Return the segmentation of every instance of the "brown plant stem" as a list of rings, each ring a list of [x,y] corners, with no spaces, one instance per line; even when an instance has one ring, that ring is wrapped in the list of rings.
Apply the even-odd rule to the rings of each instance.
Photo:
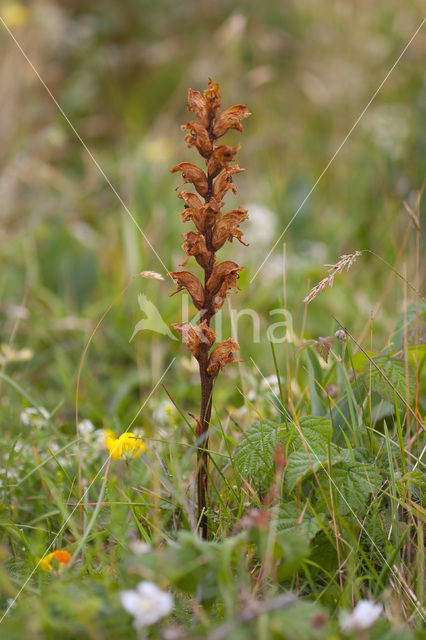
[[[197,517],[202,537],[207,540],[209,535],[207,511],[208,485],[208,464],[209,430],[211,417],[213,384],[214,380],[207,372],[209,358],[208,345],[200,345],[199,366],[201,389],[200,421],[198,438],[197,457]],[[206,320],[209,327],[212,315],[211,302],[207,287],[207,282],[213,270],[215,254],[212,245],[212,229],[208,228],[204,234],[207,250],[212,254],[208,266],[204,268],[204,282],[205,312],[202,318]],[[211,200],[213,189],[213,180],[208,172],[207,178],[208,184],[208,190],[205,200],[206,204]],[[214,142],[214,137],[212,133],[212,125],[213,121],[211,118],[208,130],[211,143],[211,152],[213,152]],[[207,161],[211,158],[209,154]]]
[[[201,397],[200,418],[198,439],[197,456],[197,490],[198,520],[201,533],[204,539],[208,539],[207,497],[208,495],[208,454],[209,438],[208,433],[211,417],[212,401],[213,379],[207,373],[208,354],[207,349],[200,359],[199,364],[201,387]]]

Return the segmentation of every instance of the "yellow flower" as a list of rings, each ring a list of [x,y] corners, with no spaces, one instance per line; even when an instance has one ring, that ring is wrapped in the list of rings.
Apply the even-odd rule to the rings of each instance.
[[[71,555],[68,551],[59,549],[52,552],[48,554],[39,560],[39,564],[40,568],[44,571],[48,571],[52,570],[52,566],[51,562],[54,558],[61,564],[65,565],[69,563],[71,559]]]
[[[19,27],[27,21],[29,14],[28,8],[21,4],[12,2],[4,6],[1,12],[1,16],[9,28]]]
[[[52,568],[51,562],[50,562],[53,556],[53,554],[49,554],[40,560],[39,561],[39,567],[44,571],[50,571]]]
[[[118,438],[115,438],[114,434],[108,434],[105,443],[109,451],[112,460],[123,458],[135,458],[139,457],[140,453],[145,451],[146,448],[141,436],[137,436],[131,432],[122,433]]]

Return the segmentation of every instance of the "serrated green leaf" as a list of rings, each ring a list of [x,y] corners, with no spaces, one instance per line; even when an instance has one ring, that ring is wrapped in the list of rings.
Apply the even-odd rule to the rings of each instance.
[[[299,420],[300,429],[309,451],[314,451],[322,455],[327,448],[327,444],[331,442],[333,431],[331,421],[327,418],[308,416]],[[301,450],[305,451],[305,447],[299,431],[295,424],[292,430],[291,442],[292,448],[299,451]]]
[[[321,526],[319,522],[309,510],[306,510],[300,522],[299,521],[301,514],[301,509],[298,508],[295,502],[288,502],[281,505],[278,512],[277,531],[278,534],[285,534],[296,533],[300,536],[310,541],[315,536],[317,532],[321,530]]]
[[[328,467],[329,461],[327,449],[325,447],[321,449],[309,449],[309,457],[305,450],[295,451],[290,454],[287,461],[285,476],[285,484],[291,491],[299,481],[305,479],[312,473]],[[331,465],[338,463],[343,459],[337,447],[332,446],[330,450]]]
[[[370,362],[365,364],[363,370],[363,374],[367,387],[371,386],[372,390],[376,391],[383,397],[393,403],[394,396],[393,389],[410,402],[414,394],[415,388],[415,380],[414,373],[409,365],[406,371],[406,366],[404,361],[395,357],[379,356],[372,359],[379,370]],[[390,381],[387,381],[384,376]]]
[[[275,448],[279,440],[279,427],[268,422],[262,421],[262,422],[251,425],[248,430],[244,433],[241,441],[238,445],[235,454],[234,462],[237,469],[245,479],[253,483],[258,487],[262,489],[266,488],[272,479],[273,473]]]
[[[309,459],[305,451],[296,451],[289,456],[287,462],[285,476],[285,485],[291,490],[294,488],[298,481],[305,478],[314,471],[318,471],[323,465],[327,465],[327,455],[325,451],[322,456]]]
[[[353,450],[357,453],[355,461],[352,460],[348,461],[350,454],[345,455],[347,461],[341,461],[333,466],[332,481],[330,482],[329,477],[324,478],[324,474],[322,474],[322,480],[323,490],[330,501],[330,484],[333,492],[333,503],[341,515],[346,515],[354,511],[358,511],[365,507],[371,493],[376,490],[380,483],[380,476],[374,464],[364,462],[362,458],[364,454],[361,450]],[[322,498],[320,498],[316,508],[324,507]]]
[[[287,460],[285,479],[286,484],[290,490],[293,489],[297,482],[317,470],[328,464],[328,446],[331,442],[333,431],[331,421],[325,418],[308,416],[299,420],[300,430],[303,435],[303,441],[298,428],[294,424],[291,432],[289,449],[291,452]],[[333,446],[331,450],[332,462],[340,460],[338,450]]]

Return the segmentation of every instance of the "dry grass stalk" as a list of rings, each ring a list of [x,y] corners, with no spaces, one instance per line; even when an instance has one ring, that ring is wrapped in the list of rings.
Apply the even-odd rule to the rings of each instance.
[[[346,269],[348,271],[355,262],[358,257],[362,255],[362,251],[356,251],[352,254],[346,254],[341,256],[338,262],[332,265],[324,265],[329,267],[329,275],[327,276],[316,285],[305,298],[303,302],[307,303],[311,302],[320,292],[328,286],[331,288],[334,282],[334,278],[337,273],[340,273]]]

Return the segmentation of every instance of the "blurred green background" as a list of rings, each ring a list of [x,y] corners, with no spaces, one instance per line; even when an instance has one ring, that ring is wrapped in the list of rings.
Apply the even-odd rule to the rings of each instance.
[[[177,215],[183,204],[176,197],[177,178],[168,170],[180,160],[199,162],[195,152],[186,148],[179,125],[186,121],[186,88],[204,89],[209,75],[222,84],[223,107],[246,102],[253,116],[244,122],[244,133],[226,139],[243,144],[237,160],[247,171],[236,179],[239,195],[227,197],[227,207],[247,206],[251,217],[244,233],[251,246],[229,245],[222,255],[247,265],[231,303],[236,310],[251,307],[261,315],[261,341],[254,344],[248,317],[238,322],[244,381],[236,367],[219,384],[218,397],[242,405],[241,387],[248,392],[258,376],[251,357],[266,377],[275,371],[266,335],[271,310],[284,308],[283,241],[286,245],[286,305],[292,316],[295,348],[303,338],[331,335],[336,326],[333,315],[356,336],[363,332],[390,276],[390,285],[374,321],[374,339],[381,348],[408,299],[404,284],[381,262],[368,253],[306,308],[302,299],[341,254],[366,249],[376,252],[420,287],[421,279],[416,259],[421,246],[402,201],[413,205],[426,173],[426,27],[421,30],[252,284],[253,275],[422,21],[423,2],[302,0],[265,2],[129,0],[84,3],[77,0],[58,2],[34,1],[30,3],[2,3],[0,14],[105,174],[100,171],[2,24],[0,30],[0,81],[1,103],[0,152],[0,343],[31,351],[23,361],[8,360],[7,372],[50,410],[59,404],[62,418],[71,422],[78,365],[86,342],[99,318],[133,276],[142,270],[165,271],[117,197],[121,198],[170,271],[183,259],[181,233],[188,230]],[[181,296],[169,297],[175,287],[167,277],[164,282],[137,279],[114,305],[91,344],[82,374],[81,413],[100,426],[131,420],[140,397],[144,400],[174,355],[178,357],[165,378],[166,386],[186,409],[197,405],[197,376],[180,343],[146,331],[129,342],[135,325],[143,316],[136,295],[143,293],[156,304],[166,322],[180,322]],[[167,398],[161,388],[156,391],[142,418],[156,421],[155,412]],[[13,420],[18,409],[11,405],[2,385],[4,417]],[[277,348],[280,367],[284,367],[284,345]],[[224,307],[224,338],[230,331]]]

